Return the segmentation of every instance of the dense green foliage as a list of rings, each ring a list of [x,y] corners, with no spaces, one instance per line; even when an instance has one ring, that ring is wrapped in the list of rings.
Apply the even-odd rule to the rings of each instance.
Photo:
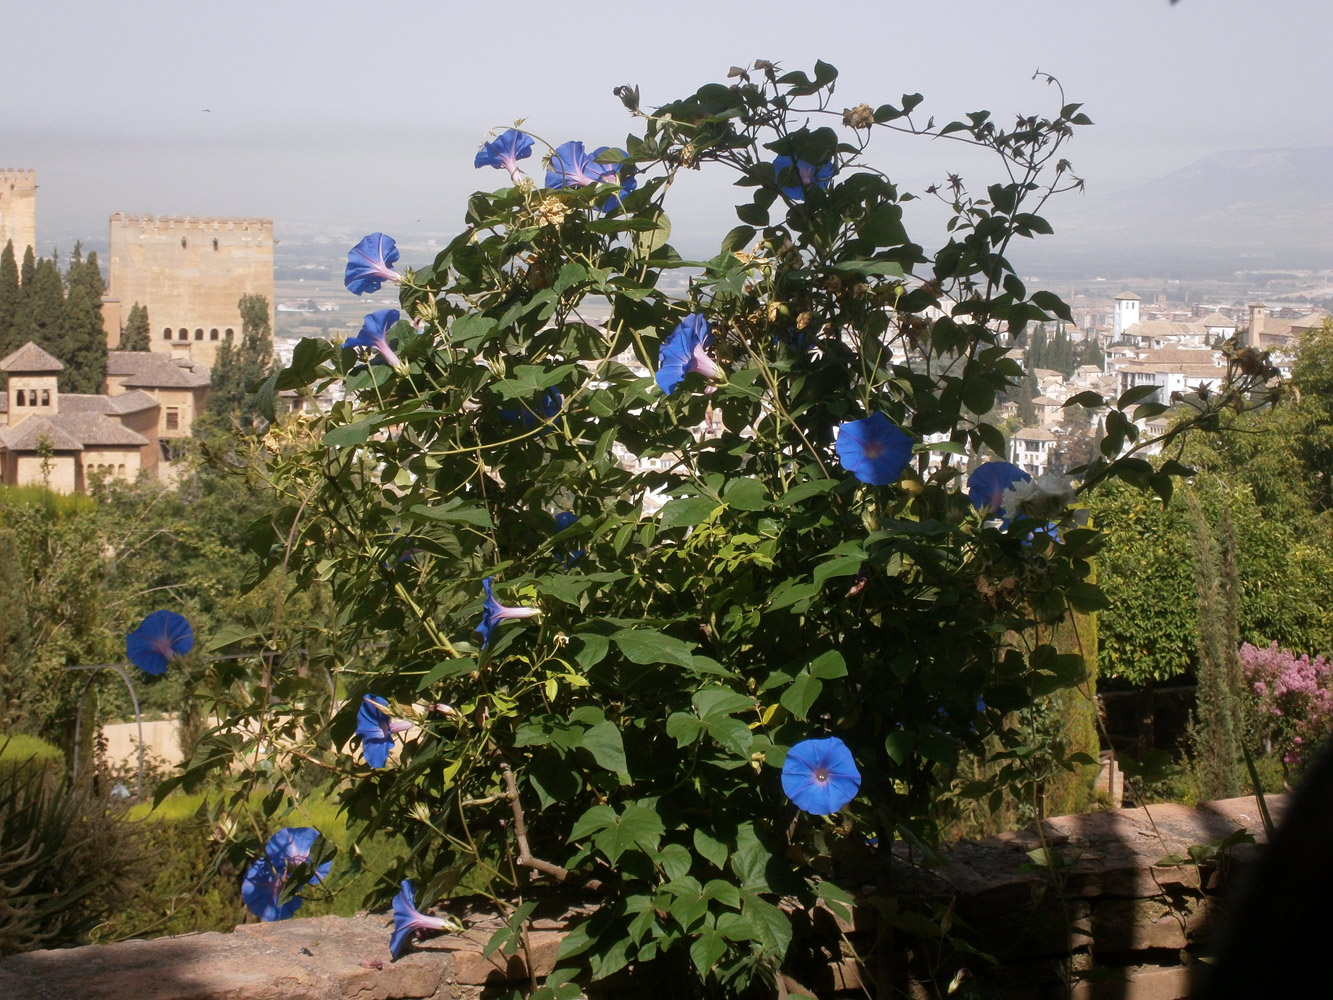
[[[282,593],[328,588],[330,615],[283,615],[221,631],[212,645],[259,654],[209,665],[203,686],[219,719],[176,786],[225,779],[234,805],[262,789],[274,820],[307,799],[312,782],[341,794],[358,839],[390,835],[408,845],[374,884],[380,904],[410,875],[424,903],[467,885],[499,895],[524,894],[534,874],[596,889],[600,912],[568,937],[560,958],[599,977],[658,958],[718,994],[775,974],[792,937],[779,901],[846,900],[839,878],[874,886],[897,839],[930,850],[966,804],[998,807],[1007,791],[1031,802],[1049,775],[1092,762],[1051,736],[1050,695],[1090,686],[1081,630],[1068,629],[1071,613],[1105,606],[1089,563],[1102,539],[1065,509],[988,523],[971,507],[961,480],[985,448],[1003,455],[1005,437],[986,417],[1022,372],[1006,355],[1008,335],[1070,313],[1054,294],[1027,290],[1005,256],[1013,240],[1050,231],[1038,212],[1049,196],[1079,185],[1059,151],[1084,117],[1075,103],[1004,129],[983,111],[940,126],[912,117],[922,98],[837,112],[830,103],[836,69],[819,62],[812,77],[763,64],[645,114],[635,87],[618,90],[640,128],[601,163],[639,171],[636,191],[615,183],[541,188],[526,179],[469,200],[466,228],[431,263],[404,273],[391,364],[320,340],[302,341],[289,368],[268,378],[254,404],[272,421],[276,393],[344,382],[349,397],[323,416],[292,416],[253,442],[253,479],[269,486],[279,507],[248,539]],[[956,176],[937,193],[954,213],[944,243],[929,254],[901,226],[901,194],[870,155],[872,135],[888,131],[961,140],[994,152],[1005,178],[973,197]],[[679,171],[730,169],[745,197],[716,257],[687,262],[672,248],[664,200]],[[800,813],[783,793],[778,774],[793,745],[837,734],[861,767],[860,793],[832,819]],[[1082,471],[1089,485],[1121,478],[1168,496],[1183,465],[1145,461],[1135,420],[1158,413],[1137,390],[1111,402],[1104,441]],[[909,466],[874,486],[838,458],[838,430],[882,413],[917,445]],[[369,691],[420,725],[387,768],[373,771],[355,758],[354,720]],[[652,376],[667,340],[686,317],[708,319],[719,377],[686,374],[663,392]],[[1268,375],[1232,367],[1228,384],[1172,433],[1216,421],[1217,409],[1245,405]],[[540,606],[539,622],[499,624],[486,644],[475,632],[486,578],[502,604]],[[254,856],[269,831],[233,828],[235,862]],[[662,291],[661,277],[681,269],[693,277],[683,300]],[[586,307],[604,304],[610,319],[594,325]],[[1059,542],[1039,532],[1058,520]]]
[[[59,381],[62,392],[101,393],[104,387],[107,344],[100,309],[105,286],[95,252],[83,258],[81,246],[76,244],[65,274],[61,274],[55,255],[50,258],[34,258],[31,246],[26,249],[21,273],[15,266],[12,246],[0,253],[0,357],[6,356],[30,340],[66,364]]]
[[[86,785],[74,785],[65,775],[62,758],[40,751],[23,757],[0,741],[0,956],[37,948],[77,943],[104,918],[118,910],[130,893],[138,872],[138,856],[123,820]]]
[[[132,305],[121,333],[119,342],[116,349],[123,351],[147,351],[151,349],[150,340],[150,323],[147,307],[136,302]]]
[[[239,342],[229,339],[218,350],[213,367],[206,412],[207,419],[201,423],[199,433],[206,436],[216,430],[249,429],[254,427],[258,413],[253,394],[253,388],[268,375],[272,367],[273,347],[268,300],[261,295],[245,295],[237,302],[241,321],[241,334]]]
[[[1186,491],[1197,500],[1214,534],[1224,518],[1233,525],[1240,590],[1238,621],[1239,639],[1263,648],[1276,641],[1284,648],[1315,653],[1333,650],[1333,611],[1326,598],[1328,580],[1333,574],[1333,524],[1328,515],[1328,485],[1333,478],[1333,386],[1326,373],[1333,368],[1333,331],[1326,327],[1306,339],[1293,372],[1294,393],[1273,406],[1217,415],[1212,433],[1192,436],[1178,455],[1182,463],[1197,471]],[[1102,672],[1139,684],[1190,674],[1196,662],[1195,533],[1189,518],[1189,502],[1164,506],[1148,496],[1113,487],[1092,499],[1094,516],[1108,538],[1101,560],[1102,584],[1110,605],[1102,615]]]

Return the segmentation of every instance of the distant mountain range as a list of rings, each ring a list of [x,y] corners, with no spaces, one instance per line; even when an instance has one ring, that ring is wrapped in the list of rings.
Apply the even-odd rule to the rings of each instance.
[[[1333,146],[1232,151],[1213,154],[1169,175],[1113,193],[1087,195],[1066,201],[1050,214],[1056,219],[1056,234],[1021,249],[1021,259],[1028,268],[1040,268],[1044,274],[1067,273],[1070,277],[1100,274],[1154,274],[1185,279],[1242,271],[1333,269]]]

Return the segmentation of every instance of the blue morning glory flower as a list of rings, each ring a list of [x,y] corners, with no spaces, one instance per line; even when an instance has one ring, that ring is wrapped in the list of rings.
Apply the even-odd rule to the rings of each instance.
[[[561,511],[554,515],[557,532],[561,532],[578,522],[578,515],[569,511]],[[580,559],[585,553],[585,549],[577,549],[568,552],[560,557],[560,561],[567,566]]]
[[[395,368],[402,368],[402,362],[387,341],[387,332],[401,318],[397,309],[381,309],[365,316],[362,328],[357,335],[344,341],[342,347],[371,349],[376,350],[384,361]]]
[[[621,191],[599,207],[604,212],[609,212],[618,205],[623,197],[638,186],[633,169],[627,169],[623,178],[620,172],[621,164],[604,164],[596,162],[596,157],[613,150],[623,156],[627,155],[624,150],[611,147],[600,147],[591,154],[586,154],[582,141],[570,141],[559,146],[552,155],[546,175],[545,186],[552,189],[575,188],[602,183],[621,183]]]
[[[398,282],[401,278],[391,267],[399,259],[399,252],[393,239],[381,233],[374,233],[365,237],[349,251],[345,275],[345,286],[356,295],[378,291],[385,281]]]
[[[975,508],[1001,518],[1006,527],[1011,516],[1004,508],[1003,494],[1017,483],[1031,480],[1031,476],[1023,469],[1011,463],[1002,461],[987,461],[977,468],[967,480],[969,499]]]
[[[826,189],[835,170],[832,162],[816,166],[800,160],[794,161],[789,156],[777,156],[774,161],[775,176],[784,196],[793,201],[803,201],[807,190],[813,188]],[[783,183],[784,171],[794,169],[797,183]]]
[[[802,741],[789,749],[782,770],[782,786],[787,795],[801,810],[817,815],[826,815],[838,812],[855,797],[860,787],[861,777],[851,753],[844,743],[836,737]]]
[[[909,463],[912,452],[912,439],[878,410],[867,418],[843,423],[840,427],[835,448],[842,465],[860,481],[872,485],[887,485],[897,481]]]
[[[404,879],[401,883],[400,891],[393,901],[394,928],[391,935],[390,944],[391,956],[396,959],[407,941],[415,932],[425,930],[447,930],[449,925],[445,918],[427,916],[416,909],[412,884],[410,880]]]
[[[711,380],[720,379],[721,373],[719,367],[707,353],[714,340],[708,320],[702,313],[693,313],[682,319],[661,347],[655,379],[665,394],[670,395],[689,372],[696,372]]]
[[[495,139],[485,143],[480,151],[476,154],[475,163],[476,168],[487,166],[504,169],[514,178],[520,171],[516,161],[530,156],[534,140],[526,134],[516,129],[510,128]]]
[[[278,902],[287,877],[288,867],[307,862],[315,841],[320,835],[316,829],[308,827],[295,828],[282,828],[270,838],[265,848],[265,854],[252,863],[242,882],[242,896],[246,906],[257,916],[266,921],[288,919],[302,906],[302,897],[296,896],[284,903]],[[331,861],[319,866],[309,884],[317,884],[329,875]]]
[[[602,164],[595,162],[597,157],[608,151],[616,151],[622,158],[627,155],[626,151],[617,147],[601,147],[593,151],[591,167],[601,171],[598,183],[621,183],[620,191],[600,206],[600,211],[608,213],[621,206],[625,197],[638,187],[636,171],[633,165],[619,164]]]
[[[563,405],[563,397],[557,388],[551,386],[543,395],[540,400],[539,407],[542,417],[547,421],[553,420],[559,413]],[[521,420],[526,428],[531,429],[537,425],[538,418],[535,412],[524,403],[520,409],[506,409],[500,411],[500,415],[503,419],[511,421]]]
[[[368,694],[363,698],[357,717],[356,732],[362,739],[364,757],[369,766],[377,769],[385,766],[393,744],[393,734],[411,729],[411,723],[405,720],[390,718],[387,701],[378,695]]]
[[[169,660],[186,654],[192,649],[194,642],[192,628],[184,616],[168,610],[158,610],[148,615],[136,629],[126,636],[127,659],[147,673],[157,675],[164,674]]]
[[[545,180],[545,187],[553,189],[582,187],[602,181],[603,166],[594,162],[592,157],[588,156],[581,141],[570,141],[558,146],[551,157]]]
[[[495,627],[505,620],[527,618],[540,614],[540,609],[533,607],[511,607],[500,604],[494,597],[492,587],[492,577],[486,577],[483,583],[486,599],[483,606],[483,617],[476,629],[483,637],[483,648],[488,644]]]

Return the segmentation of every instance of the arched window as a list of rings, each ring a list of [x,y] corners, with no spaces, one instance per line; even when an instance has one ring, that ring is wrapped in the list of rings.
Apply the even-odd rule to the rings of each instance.
[[[180,328],[178,331],[178,335],[177,339],[181,341],[188,340],[188,330],[185,328]]]
[[[234,332],[232,328],[227,328],[225,332],[225,340],[232,340]]]
[[[16,390],[15,394],[16,400],[16,406],[25,406],[25,392],[22,390]]]
[[[214,238],[212,242],[213,246],[213,250],[216,252],[219,248],[219,244],[218,239]]]
[[[209,341],[215,341],[219,340],[219,330],[216,328],[211,328],[209,334]]]
[[[28,389],[27,392],[29,406],[33,407],[37,406],[37,389]]]
[[[50,390],[44,388],[41,392],[41,405],[44,407],[50,407]]]
[[[162,339],[167,340],[172,340],[172,329],[168,327],[164,328],[163,335]]]
[[[202,341],[204,338],[204,330],[201,328],[196,328],[194,339],[197,341]]]
[[[181,241],[181,246],[184,250],[187,246],[187,238],[182,236]]]
[[[120,463],[117,467],[117,474],[122,477],[126,476],[125,475],[125,465]]]

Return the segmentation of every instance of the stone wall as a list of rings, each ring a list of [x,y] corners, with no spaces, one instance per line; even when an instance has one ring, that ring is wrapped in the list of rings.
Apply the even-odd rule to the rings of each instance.
[[[0,169],[0,251],[12,239],[16,263],[21,265],[26,248],[30,246],[36,251],[36,233],[35,218],[36,188],[35,171],[28,169]]]
[[[1010,1000],[1177,1000],[1188,996],[1219,893],[1253,854],[1253,848],[1233,848],[1222,865],[1158,865],[1166,855],[1184,855],[1192,845],[1212,844],[1243,827],[1262,840],[1261,823],[1252,797],[1203,804],[1197,809],[1166,805],[1056,818],[1024,831],[954,846],[939,866],[921,866],[905,851],[896,853],[891,896],[863,896],[848,920],[823,909],[795,913],[796,936],[778,989],[781,996],[871,997],[944,995],[960,965],[946,962],[927,983],[921,962],[889,961],[885,943],[905,925],[886,916],[934,907],[953,921],[953,931],[996,959],[994,964],[972,956],[962,963],[984,995]],[[397,1000],[483,1000],[530,981],[524,956],[485,955],[486,944],[501,922],[491,909],[451,907],[469,929],[465,934],[425,938],[393,962],[387,950],[391,921],[385,914],[297,919],[271,924],[245,924],[229,934],[211,933],[20,955],[0,961],[0,996],[96,1000]],[[527,951],[538,979],[552,968],[564,929],[587,914],[586,908],[552,910],[532,923]],[[649,980],[598,984],[589,997],[682,995],[678,984]],[[1285,810],[1283,796],[1268,798],[1276,819]]]
[[[243,294],[260,294],[268,299],[271,323],[274,309],[273,226],[271,219],[210,218],[134,216],[115,213],[110,218],[108,298],[118,303],[120,323],[126,319],[135,302],[147,308],[150,326],[150,348],[155,352],[187,357],[210,366],[229,332],[239,338],[241,323],[237,303]],[[114,349],[121,339],[118,323],[107,325],[108,347]]]

